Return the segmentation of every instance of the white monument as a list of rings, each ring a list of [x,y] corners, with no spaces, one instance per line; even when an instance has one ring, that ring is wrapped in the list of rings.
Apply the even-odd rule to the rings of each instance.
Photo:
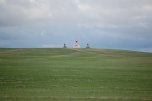
[[[73,48],[80,48],[80,46],[78,42],[79,41],[75,41],[74,45],[73,43]]]

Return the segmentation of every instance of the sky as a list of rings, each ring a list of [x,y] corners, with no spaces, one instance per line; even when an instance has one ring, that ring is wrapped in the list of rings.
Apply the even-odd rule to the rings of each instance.
[[[85,48],[88,42],[92,48],[100,48],[121,49],[130,50],[145,51],[152,52],[152,0],[0,0],[0,48],[62,48],[64,43],[66,43],[67,47],[71,48],[75,40],[79,41],[81,47]]]

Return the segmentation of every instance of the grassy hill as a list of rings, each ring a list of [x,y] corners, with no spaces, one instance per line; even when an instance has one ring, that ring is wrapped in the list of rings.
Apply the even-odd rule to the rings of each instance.
[[[152,53],[147,53],[128,51],[117,50],[103,49],[0,49],[0,101],[152,101]]]

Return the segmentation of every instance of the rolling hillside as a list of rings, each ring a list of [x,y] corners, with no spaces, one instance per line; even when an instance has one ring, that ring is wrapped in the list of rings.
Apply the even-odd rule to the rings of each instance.
[[[0,49],[0,101],[152,101],[152,53],[137,52],[120,50],[100,49],[51,49]]]

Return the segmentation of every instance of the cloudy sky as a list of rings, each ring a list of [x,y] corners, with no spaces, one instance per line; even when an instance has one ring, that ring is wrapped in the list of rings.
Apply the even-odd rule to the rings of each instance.
[[[63,44],[66,43],[68,47],[72,47],[73,42],[77,39],[82,47],[86,47],[86,44],[89,43],[91,47],[96,48],[105,48],[124,49],[131,50],[148,51],[152,52],[152,0],[0,0],[0,47],[2,48],[6,47],[13,48],[29,48],[34,47],[34,48],[38,47],[42,48],[49,47],[63,47]]]

